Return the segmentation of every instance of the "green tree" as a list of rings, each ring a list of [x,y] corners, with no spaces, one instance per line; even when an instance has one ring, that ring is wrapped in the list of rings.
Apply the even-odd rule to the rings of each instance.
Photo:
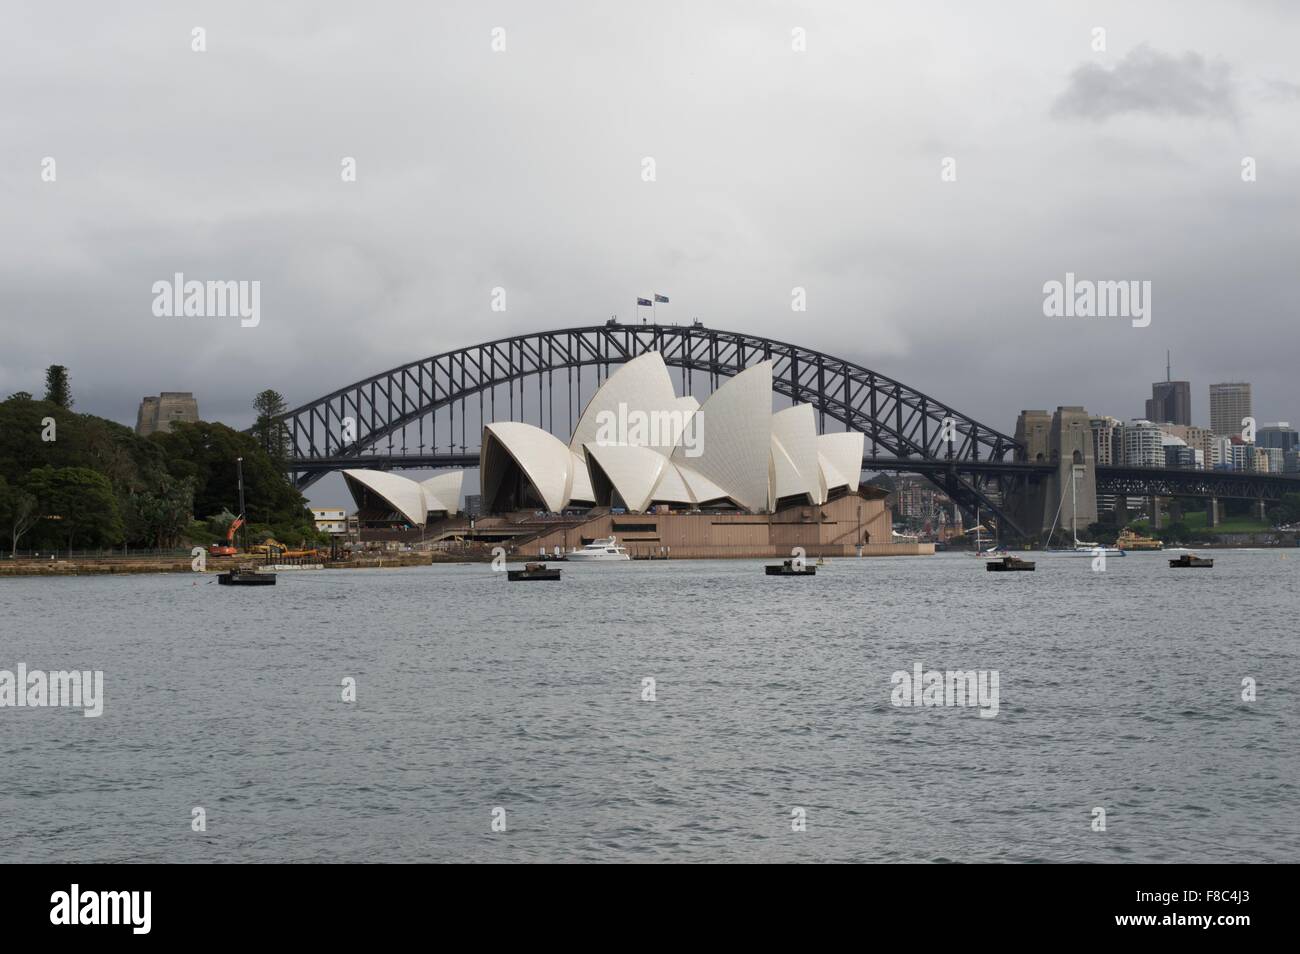
[[[1191,539],[1191,531],[1187,524],[1181,521],[1171,521],[1168,525],[1154,532],[1155,537],[1166,543],[1182,543]]]
[[[1269,510],[1269,515],[1277,524],[1289,525],[1300,522],[1300,493],[1289,493],[1283,495],[1280,501]]]
[[[253,406],[257,414],[253,429],[253,434],[271,459],[283,470],[287,469],[287,461],[290,455],[290,437],[286,427],[273,419],[287,412],[287,404],[280,393],[272,389],[267,389],[256,395],[253,401]]]
[[[30,401],[34,399],[30,392],[22,391],[18,391],[9,396],[7,400],[14,401]]]
[[[194,490],[194,512],[205,515],[238,510],[237,458],[242,458],[247,516],[251,531],[255,525],[267,527],[278,538],[315,537],[314,523],[305,499],[284,476],[283,472],[252,435],[238,432],[222,424],[206,422],[174,423],[170,432],[151,435],[150,439],[164,449],[169,473],[176,479],[192,478]]]
[[[36,532],[45,543],[56,543],[71,549],[76,543],[85,547],[108,546],[123,542],[125,530],[117,499],[110,482],[105,476],[91,469],[78,467],[56,468],[46,466],[31,471],[27,476],[24,489],[36,498],[45,525]]]
[[[128,526],[131,538],[159,548],[177,546],[190,526],[193,510],[193,481],[188,478],[179,480],[163,474],[156,487],[134,493],[129,497]]]
[[[60,365],[51,365],[46,370],[46,389],[45,400],[65,409],[70,409],[74,403],[71,395],[67,367]]]
[[[1104,546],[1114,546],[1117,540],[1120,529],[1113,524],[1100,521],[1089,525],[1086,532],[1089,540],[1093,541]]]
[[[36,498],[21,488],[10,486],[3,476],[0,476],[0,524],[9,537],[11,558],[16,553],[19,542],[32,528],[41,517]]]

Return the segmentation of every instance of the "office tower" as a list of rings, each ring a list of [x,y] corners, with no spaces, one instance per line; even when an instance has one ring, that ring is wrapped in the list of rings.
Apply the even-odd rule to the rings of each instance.
[[[1242,431],[1242,419],[1252,416],[1251,386],[1248,382],[1210,384],[1210,407],[1211,429],[1214,434],[1220,436],[1229,436],[1240,435]]]
[[[1152,398],[1146,401],[1145,418],[1155,423],[1169,423],[1183,425],[1191,425],[1191,412],[1190,381],[1171,381],[1171,365],[1167,351],[1166,381],[1152,383]]]

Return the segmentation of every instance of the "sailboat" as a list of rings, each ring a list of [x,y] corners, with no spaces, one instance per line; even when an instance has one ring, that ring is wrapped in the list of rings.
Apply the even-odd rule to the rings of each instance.
[[[1045,552],[1091,557],[1102,555],[1109,557],[1126,557],[1126,551],[1113,547],[1103,546],[1097,543],[1079,540],[1077,533],[1077,478],[1082,466],[1074,464],[1071,471],[1071,500],[1072,504],[1071,527],[1073,546],[1066,548],[1045,547]],[[1057,524],[1055,517],[1048,538],[1049,542]],[[1060,506],[1058,506],[1057,517],[1059,517]]]
[[[973,555],[982,559],[1000,559],[1008,554],[1006,548],[993,542],[993,545],[986,549],[982,538],[983,529],[978,506],[976,512],[975,541],[975,548]]]

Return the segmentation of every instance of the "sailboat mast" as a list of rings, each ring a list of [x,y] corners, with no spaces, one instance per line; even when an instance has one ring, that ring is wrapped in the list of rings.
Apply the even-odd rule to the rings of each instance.
[[[1072,464],[1072,533],[1073,541],[1076,547],[1080,544],[1077,535],[1077,471]]]

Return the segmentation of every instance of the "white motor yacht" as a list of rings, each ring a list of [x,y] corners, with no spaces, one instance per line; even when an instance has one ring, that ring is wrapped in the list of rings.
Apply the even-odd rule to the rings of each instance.
[[[570,562],[626,561],[631,559],[626,548],[617,545],[616,538],[612,536],[608,538],[595,540],[580,549],[575,549],[567,553],[565,559]]]

